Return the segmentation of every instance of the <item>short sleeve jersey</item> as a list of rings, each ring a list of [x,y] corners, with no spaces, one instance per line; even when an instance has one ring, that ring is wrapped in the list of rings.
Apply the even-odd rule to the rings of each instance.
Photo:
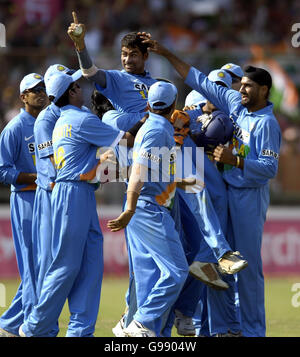
[[[175,142],[173,137],[174,131],[172,124],[165,118],[156,114],[150,113],[149,117],[137,133],[133,150],[133,162],[140,164],[147,168],[147,173],[143,179],[145,181],[140,194],[139,199],[151,202],[168,208],[172,208],[176,187],[175,179],[176,161]]]
[[[56,171],[49,157],[53,154],[52,135],[54,127],[57,121],[60,116],[60,109],[53,103],[52,103],[40,113],[37,118],[34,127],[35,146],[36,154],[37,185],[42,188],[46,190],[51,190],[53,184],[55,180],[56,175]]]
[[[18,191],[35,190],[36,186],[35,185],[17,184],[16,181],[20,173],[20,172],[31,173],[36,173],[34,132],[33,131],[35,120],[28,112],[23,109],[21,109],[19,114],[10,121],[3,130],[0,137],[0,180],[2,183],[11,185],[11,191]]]
[[[87,180],[92,179],[88,176],[93,173],[99,164],[98,148],[103,147],[112,148],[117,144],[124,134],[124,132],[115,129],[103,123],[96,115],[71,105],[68,105],[61,108],[61,115],[55,125],[52,138],[53,143],[54,159],[57,171],[56,182],[65,181],[74,181]]]

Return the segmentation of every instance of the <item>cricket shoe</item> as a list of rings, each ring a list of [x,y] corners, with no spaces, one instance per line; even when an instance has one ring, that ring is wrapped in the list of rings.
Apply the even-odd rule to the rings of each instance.
[[[115,327],[113,328],[112,329],[113,334],[117,337],[126,337],[126,335],[124,331],[125,325],[125,315],[123,315]]]
[[[174,324],[177,330],[178,335],[185,336],[195,336],[196,332],[195,327],[193,323],[192,317],[190,317],[186,316],[179,311],[180,310],[175,310],[175,319]]]
[[[232,251],[225,253],[218,261],[218,270],[223,274],[233,274],[237,273],[243,269],[248,266],[248,264],[247,260],[243,259],[239,252],[237,251],[233,252]]]
[[[124,328],[124,332],[126,337],[156,337],[156,336],[155,332],[147,328],[142,324],[139,322],[135,320],[133,320],[128,326],[127,328]]]
[[[217,290],[224,290],[229,288],[229,286],[226,282],[221,279],[213,263],[205,263],[197,261],[194,261],[189,267],[189,273],[195,278],[201,281],[208,286]]]
[[[22,328],[23,324],[19,327],[19,336],[22,337],[27,337],[25,333],[24,333]]]
[[[0,329],[0,337],[18,337],[18,336],[7,331],[1,328]]]
[[[232,330],[228,330],[228,332],[224,333],[218,333],[215,335],[213,336],[216,337],[243,337],[241,331],[235,332],[230,331]]]

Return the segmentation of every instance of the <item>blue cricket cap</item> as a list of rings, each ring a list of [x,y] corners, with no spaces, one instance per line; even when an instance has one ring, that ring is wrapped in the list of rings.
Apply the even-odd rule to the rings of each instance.
[[[82,77],[82,70],[78,70],[71,75],[69,75],[63,72],[59,72],[49,77],[46,83],[46,91],[48,96],[53,96],[54,98],[53,102],[56,103],[59,98],[63,95],[70,85],[72,83],[76,81]]]
[[[232,79],[230,75],[224,70],[218,69],[210,72],[208,76],[208,79],[213,82],[220,82],[224,84],[227,88],[231,88],[232,84]]]
[[[185,102],[185,106],[189,106],[198,105],[202,103],[206,103],[207,100],[206,100],[204,96],[203,96],[198,92],[196,90],[192,90],[186,97]]]
[[[44,82],[44,79],[42,75],[35,73],[30,73],[24,77],[20,83],[20,94],[22,94],[25,90],[30,89],[36,86],[38,83],[43,82]]]
[[[235,64],[231,63],[227,63],[220,68],[227,71],[231,73],[240,78],[242,78],[244,75],[244,73],[241,67]]]
[[[74,70],[69,68],[61,64],[54,64],[50,66],[49,66],[44,75],[45,84],[48,81],[51,76],[58,73],[72,74],[76,71]]]
[[[171,83],[170,83],[163,81],[158,81],[151,85],[149,90],[148,93],[148,102],[151,108],[154,109],[164,109],[172,105],[173,104],[177,97],[177,88]]]

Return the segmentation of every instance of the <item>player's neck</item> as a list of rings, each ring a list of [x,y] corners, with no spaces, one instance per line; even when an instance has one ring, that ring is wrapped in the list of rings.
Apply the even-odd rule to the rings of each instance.
[[[251,112],[255,112],[260,110],[266,107],[268,103],[267,104],[267,100],[261,100],[263,101],[259,101],[247,107],[248,111]]]
[[[32,117],[37,118],[37,117],[43,108],[39,108],[41,107],[37,108],[33,107],[34,106],[25,105],[25,111],[29,113]]]

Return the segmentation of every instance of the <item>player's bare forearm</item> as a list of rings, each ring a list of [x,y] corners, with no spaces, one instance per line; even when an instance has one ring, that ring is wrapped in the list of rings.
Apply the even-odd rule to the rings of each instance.
[[[182,78],[185,80],[189,72],[191,66],[185,62],[183,61],[174,54],[169,51],[166,51],[164,55],[164,56],[172,65]]]
[[[35,182],[37,178],[37,174],[35,173],[27,173],[21,172],[18,176],[17,180],[16,181],[17,184],[29,184],[27,185],[35,184]]]
[[[147,44],[148,46],[148,50],[151,52],[155,53],[164,57],[172,64],[175,69],[181,76],[184,80],[186,78],[189,72],[191,66],[179,58],[173,53],[171,52],[157,41],[152,39],[151,34],[143,32],[142,32],[140,33],[139,33],[141,38],[143,39],[143,43]]]
[[[127,189],[127,209],[132,210],[130,211],[135,211],[136,206],[139,195],[144,184],[147,168],[144,166],[137,163],[133,163]]]
[[[141,179],[141,165],[133,164],[132,171],[129,181],[128,185],[127,194],[127,206],[125,211],[121,213],[119,217],[114,220],[110,220],[106,226],[113,232],[119,231],[127,226],[135,212],[136,207],[140,192],[142,188],[144,183]]]

